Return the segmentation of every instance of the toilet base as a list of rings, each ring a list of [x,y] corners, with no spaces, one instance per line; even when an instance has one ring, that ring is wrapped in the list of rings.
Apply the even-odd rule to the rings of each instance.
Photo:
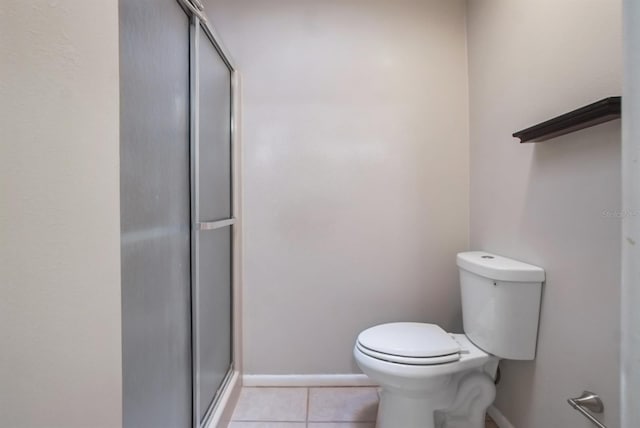
[[[483,372],[477,371],[463,375],[459,382],[455,400],[452,406],[446,411],[439,412],[435,420],[442,420],[441,425],[436,424],[437,428],[485,428],[485,417],[487,408],[492,404],[495,398],[496,390],[493,379]]]
[[[399,391],[393,391],[383,388],[380,394],[380,400],[376,428],[437,428],[434,418],[434,412],[442,407],[434,400],[426,400],[422,395],[406,395]]]
[[[495,397],[495,386],[493,380],[484,371],[473,371],[454,376],[455,380],[452,385],[445,387],[438,393],[431,392],[427,395],[419,394],[384,387],[381,392],[376,428],[483,428],[486,410],[491,404]]]

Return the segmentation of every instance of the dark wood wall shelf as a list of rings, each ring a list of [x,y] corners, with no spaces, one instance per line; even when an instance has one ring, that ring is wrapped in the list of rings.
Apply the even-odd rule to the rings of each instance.
[[[621,114],[621,96],[609,97],[562,115],[556,117],[523,130],[514,133],[513,136],[520,139],[520,143],[545,141],[552,138],[563,135],[582,129],[620,118]]]

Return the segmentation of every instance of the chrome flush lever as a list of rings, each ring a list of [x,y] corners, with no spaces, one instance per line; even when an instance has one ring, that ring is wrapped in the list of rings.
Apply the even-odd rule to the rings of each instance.
[[[589,391],[584,391],[580,397],[572,398],[567,400],[570,405],[588,419],[595,425],[600,428],[606,428],[606,426],[596,419],[589,411],[596,413],[602,413],[604,410],[604,406],[602,401],[598,395]]]

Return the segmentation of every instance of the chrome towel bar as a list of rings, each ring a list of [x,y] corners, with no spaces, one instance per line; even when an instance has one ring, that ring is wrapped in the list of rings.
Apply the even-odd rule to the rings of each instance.
[[[589,411],[596,413],[602,413],[604,410],[604,406],[602,401],[598,395],[589,391],[584,391],[580,397],[572,398],[567,400],[570,405],[588,419],[595,425],[600,428],[608,428],[594,417]]]

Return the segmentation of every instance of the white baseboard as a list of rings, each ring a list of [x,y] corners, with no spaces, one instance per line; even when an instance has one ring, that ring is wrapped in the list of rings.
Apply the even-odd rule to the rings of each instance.
[[[335,386],[339,387],[358,386],[377,386],[377,384],[369,379],[365,374],[315,374],[293,375],[271,375],[245,374],[242,379],[243,381],[243,386],[250,387],[324,387]]]
[[[492,405],[487,410],[487,412],[494,421],[498,426],[500,428],[515,428],[510,422],[496,407]]]

